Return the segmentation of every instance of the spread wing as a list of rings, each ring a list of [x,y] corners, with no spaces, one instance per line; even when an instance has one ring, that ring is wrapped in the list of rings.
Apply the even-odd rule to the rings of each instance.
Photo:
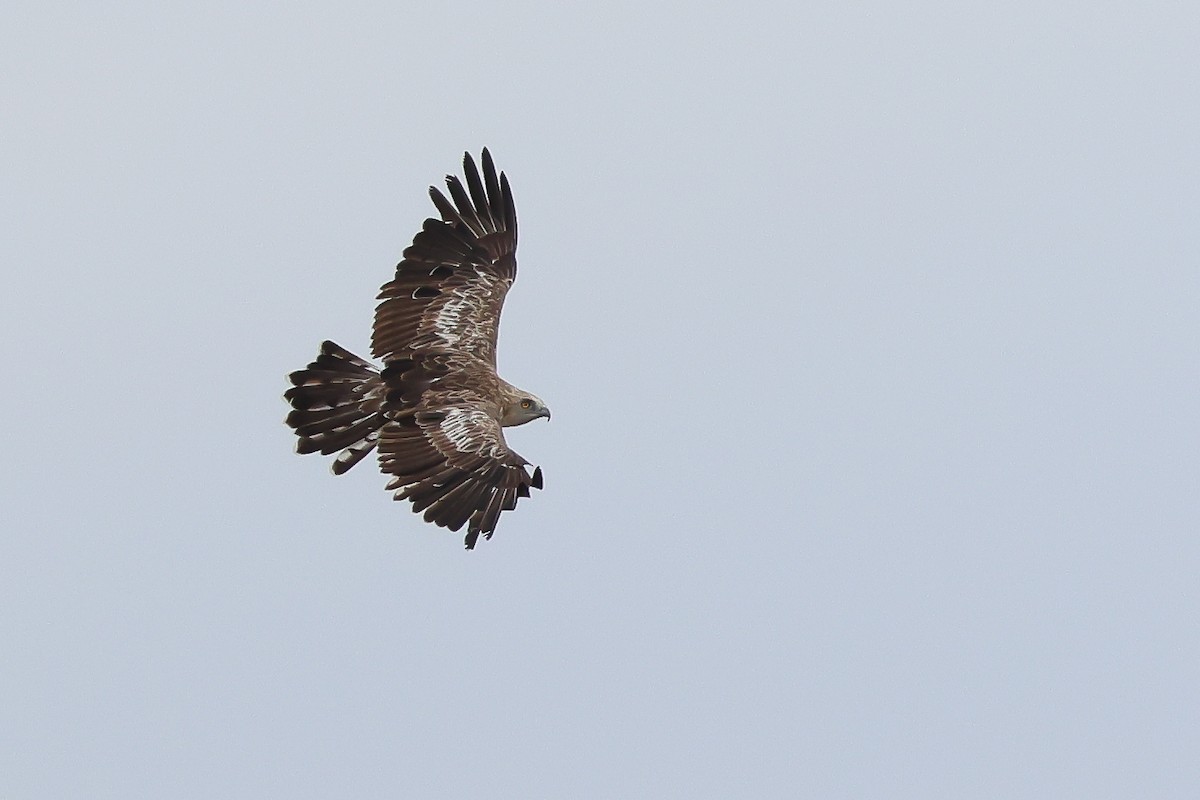
[[[429,193],[442,219],[427,219],[398,265],[395,278],[381,287],[375,319],[372,343],[372,354],[387,361],[424,349],[448,349],[471,355],[495,366],[497,336],[502,304],[516,274],[517,221],[512,194],[505,174],[497,174],[491,155],[485,147],[482,153],[482,177],[469,153],[464,155],[465,188],[456,176],[445,177],[450,199],[432,186]]]
[[[541,469],[527,470],[528,462],[507,446],[499,422],[497,401],[487,394],[496,385],[493,371],[475,375],[455,364],[456,354],[432,351],[392,362],[383,372],[391,421],[381,429],[378,446],[381,471],[394,476],[387,486],[397,500],[411,500],[414,512],[424,512],[424,520],[456,531],[467,523],[466,548],[473,548],[480,534],[490,539],[502,511],[514,509],[520,497],[529,497],[530,487],[542,489]]]
[[[316,361],[291,376],[293,387],[286,394],[294,409],[287,419],[300,437],[300,452],[340,452],[333,471],[344,472],[377,447],[381,469],[393,477],[388,486],[397,499],[408,499],[426,520],[456,531],[467,524],[466,547],[473,548],[481,534],[490,538],[503,511],[510,510],[534,488],[542,488],[542,473],[506,445],[500,422],[515,390],[496,375],[496,340],[503,301],[516,275],[517,218],[507,176],[497,172],[489,151],[482,150],[482,174],[468,153],[463,160],[465,184],[453,175],[445,178],[449,197],[431,186],[430,195],[442,218],[427,220],[404,253],[393,280],[381,287],[372,338],[372,354],[385,362],[382,372],[329,341]]]

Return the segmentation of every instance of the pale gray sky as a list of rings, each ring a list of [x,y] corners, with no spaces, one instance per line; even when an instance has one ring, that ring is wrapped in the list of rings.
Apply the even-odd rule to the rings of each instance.
[[[0,31],[0,262],[6,266],[0,332],[7,343],[0,583],[0,797],[9,798],[1195,798],[1200,788],[1199,328],[1200,10],[1190,3],[739,3],[720,11],[670,3],[15,4]],[[336,479],[323,459],[295,456],[281,392],[325,337],[365,353],[375,294],[431,207],[424,190],[486,144],[512,180],[521,222],[520,277],[505,309],[500,358],[504,376],[548,400],[555,418],[511,432],[510,442],[546,472],[545,486],[474,552],[390,500],[370,463]]]

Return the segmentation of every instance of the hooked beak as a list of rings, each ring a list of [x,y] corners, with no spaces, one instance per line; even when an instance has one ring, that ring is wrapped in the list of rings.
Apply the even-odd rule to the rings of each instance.
[[[538,417],[544,417],[548,420],[552,419],[551,418],[551,411],[547,408],[543,408],[541,412],[539,413]]]

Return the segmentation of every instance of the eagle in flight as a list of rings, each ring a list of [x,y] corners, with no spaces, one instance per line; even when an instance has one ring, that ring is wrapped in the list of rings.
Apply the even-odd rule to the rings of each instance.
[[[394,279],[381,286],[372,337],[372,355],[383,363],[382,370],[330,341],[323,342],[316,360],[289,376],[292,386],[285,394],[293,409],[285,419],[299,437],[298,453],[336,454],[331,470],[341,475],[377,448],[381,471],[392,476],[387,488],[397,500],[407,499],[426,521],[457,531],[467,524],[466,549],[473,549],[480,535],[490,539],[502,511],[510,510],[534,488],[542,489],[542,472],[508,447],[501,429],[552,416],[542,400],[498,377],[496,362],[498,327],[504,299],[516,276],[517,221],[512,193],[504,172],[497,174],[490,152],[482,150],[482,176],[469,152],[463,156],[465,184],[452,174],[445,179],[450,198],[433,186],[428,190],[441,219],[427,219],[398,264]]]

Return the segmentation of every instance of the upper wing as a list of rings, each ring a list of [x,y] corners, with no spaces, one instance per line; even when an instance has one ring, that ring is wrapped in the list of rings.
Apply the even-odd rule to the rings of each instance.
[[[529,462],[507,447],[499,424],[485,400],[465,401],[433,410],[418,410],[390,422],[382,428],[379,444],[380,469],[394,476],[386,488],[395,491],[394,499],[409,499],[415,512],[424,511],[424,520],[456,531],[469,522],[465,545],[469,549],[473,548],[480,534],[490,539],[502,511],[514,509],[519,498],[529,496],[531,487],[542,489],[541,469],[536,467],[531,475],[526,468]]]
[[[442,218],[426,220],[397,267],[396,278],[380,287],[372,340],[373,355],[386,361],[417,349],[450,349],[474,356],[495,365],[495,350],[502,304],[516,273],[517,220],[511,191],[505,174],[498,174],[487,148],[482,153],[483,178],[469,153],[464,155],[465,188],[456,176],[445,177],[452,202],[433,186],[429,193]]]

